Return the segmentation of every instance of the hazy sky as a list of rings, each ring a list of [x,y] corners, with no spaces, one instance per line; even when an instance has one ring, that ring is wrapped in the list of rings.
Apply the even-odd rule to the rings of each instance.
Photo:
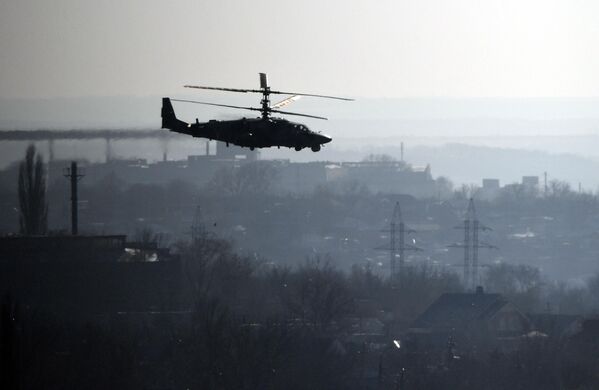
[[[273,85],[278,88],[366,97],[469,96],[542,97],[551,96],[599,96],[599,1],[505,0],[426,0],[358,1],[340,0],[166,1],[0,0],[0,97],[65,97],[111,95],[159,95],[181,92],[180,85],[187,82],[242,87],[256,87],[258,71],[268,72]]]

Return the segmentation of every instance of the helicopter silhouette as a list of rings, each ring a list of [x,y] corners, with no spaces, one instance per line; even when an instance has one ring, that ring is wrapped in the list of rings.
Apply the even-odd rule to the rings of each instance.
[[[270,147],[286,147],[293,148],[297,151],[308,148],[315,152],[320,151],[322,145],[331,142],[332,138],[323,134],[311,130],[304,124],[293,122],[283,118],[274,117],[270,114],[277,114],[297,116],[327,120],[323,117],[279,110],[303,96],[324,98],[348,101],[352,101],[353,99],[332,96],[270,90],[266,73],[260,73],[260,89],[242,89],[187,85],[183,87],[198,89],[245,93],[261,93],[262,97],[259,108],[220,104],[190,100],[163,98],[162,105],[162,128],[175,132],[203,138],[225,142],[227,146],[232,144],[252,149]],[[206,122],[201,122],[196,118],[195,123],[188,123],[181,120],[176,117],[171,101],[183,102],[246,110],[258,111],[262,114],[257,118],[244,118],[233,120],[210,120]],[[271,106],[269,97],[274,94],[292,95]]]

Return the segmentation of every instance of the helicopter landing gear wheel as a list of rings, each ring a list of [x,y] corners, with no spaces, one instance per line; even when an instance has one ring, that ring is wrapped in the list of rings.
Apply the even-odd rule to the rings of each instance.
[[[315,145],[311,147],[311,149],[313,152],[317,152],[321,150],[321,149],[320,145]]]
[[[296,146],[295,149],[297,151],[301,151],[302,149],[302,147],[298,146]]]

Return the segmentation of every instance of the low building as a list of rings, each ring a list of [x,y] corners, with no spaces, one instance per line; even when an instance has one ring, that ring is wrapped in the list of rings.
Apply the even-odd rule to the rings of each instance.
[[[140,243],[127,243],[124,235],[108,236],[24,236],[0,238],[0,294],[9,296],[21,306],[33,311],[57,313],[68,319],[83,319],[99,315],[111,315],[124,312],[168,312],[186,310],[190,307],[185,291],[187,279],[182,261],[159,246]]]
[[[124,254],[126,235],[94,236],[75,236],[65,235],[63,236],[14,236],[0,237],[0,263],[4,262],[17,261],[21,263],[36,262],[42,263],[51,262],[115,262]]]
[[[278,173],[276,179],[275,188],[278,192],[289,193],[311,193],[320,185],[326,184],[327,180],[327,173],[326,164],[321,162],[314,162],[298,163],[287,160],[270,160],[270,163],[277,169]]]
[[[564,388],[571,389],[596,389],[599,382],[599,318],[588,318],[581,321],[581,325],[577,331],[566,339],[562,355],[562,359],[561,366]]]
[[[549,337],[555,338],[557,339],[566,338],[574,334],[580,330],[583,322],[583,317],[579,315],[558,314],[548,313],[540,313],[538,314],[529,314],[528,317],[530,320],[535,331],[539,332]]]
[[[522,179],[522,185],[528,187],[533,188],[537,188],[539,184],[539,177],[537,176],[523,176]]]
[[[425,198],[436,197],[438,194],[436,181],[432,178],[430,164],[423,167],[414,167],[400,161],[364,161],[360,162],[345,162],[337,164],[327,164],[327,176],[329,180],[339,182],[343,181],[356,182],[363,184],[373,192],[410,195],[419,198]]]
[[[482,189],[489,190],[494,190],[496,191],[500,189],[500,183],[499,179],[489,178],[483,178],[482,181]]]
[[[478,287],[475,293],[447,293],[442,295],[417,318],[409,330],[407,339],[409,347],[415,350],[424,350],[441,352],[441,357],[450,348],[458,354],[470,354],[497,349],[505,351],[516,349],[522,336],[530,331],[530,321],[515,305],[499,294],[484,293],[482,287]]]
[[[484,200],[491,200],[495,199],[498,195],[500,191],[500,183],[499,179],[491,178],[482,178],[482,186],[477,197]]]

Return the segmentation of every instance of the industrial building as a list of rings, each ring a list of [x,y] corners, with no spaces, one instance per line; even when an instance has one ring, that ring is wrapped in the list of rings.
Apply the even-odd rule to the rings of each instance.
[[[234,146],[227,147],[221,143],[217,143],[212,150],[207,147],[205,154],[188,156],[186,160],[166,160],[150,163],[144,159],[111,159],[103,163],[88,164],[85,168],[89,180],[99,180],[109,175],[113,174],[125,183],[132,184],[167,184],[175,180],[184,181],[200,187],[207,185],[221,170],[235,170],[248,163],[259,161],[272,167],[276,172],[272,186],[272,190],[278,193],[294,193],[299,194],[312,192],[319,186],[329,183],[359,183],[374,193],[405,194],[420,198],[432,198],[437,196],[438,192],[436,180],[432,177],[430,165],[422,167],[415,167],[402,161],[320,162],[294,162],[286,159],[274,160],[259,160],[259,152]],[[66,161],[54,160],[49,163],[49,178],[61,176]],[[16,173],[5,171],[3,180],[14,183]]]

